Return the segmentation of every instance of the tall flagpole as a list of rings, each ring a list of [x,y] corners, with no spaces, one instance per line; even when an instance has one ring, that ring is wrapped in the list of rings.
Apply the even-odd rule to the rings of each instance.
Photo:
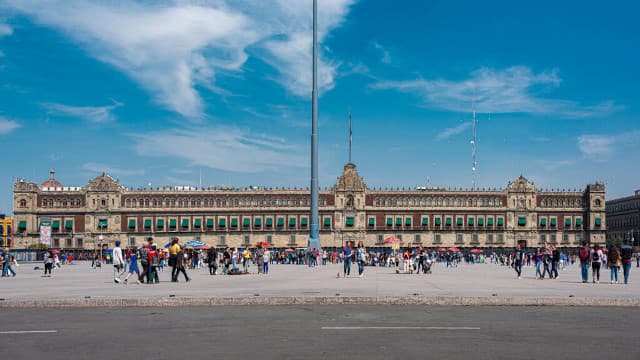
[[[313,74],[312,79],[312,124],[311,147],[311,198],[310,221],[310,230],[308,242],[308,248],[321,249],[319,234],[319,211],[318,207],[319,197],[318,170],[318,134],[317,113],[318,109],[317,88],[317,0],[313,0],[313,51],[312,70]]]
[[[352,115],[350,110],[349,113],[349,160],[348,158],[350,165],[352,162]]]

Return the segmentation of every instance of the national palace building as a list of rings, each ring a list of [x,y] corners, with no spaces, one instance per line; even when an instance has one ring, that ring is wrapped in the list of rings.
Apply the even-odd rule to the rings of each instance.
[[[81,187],[67,187],[57,181],[53,169],[49,179],[41,184],[19,180],[14,183],[14,219],[16,246],[24,246],[42,241],[55,248],[95,248],[101,235],[109,247],[118,239],[126,245],[139,246],[150,236],[163,245],[176,235],[183,241],[199,239],[209,245],[240,247],[262,241],[270,243],[275,247],[306,247],[310,223],[309,215],[310,199],[309,189],[285,188],[203,188],[165,187],[135,190],[124,187],[110,175],[102,174]],[[322,247],[338,247],[349,241],[363,241],[367,247],[383,246],[385,237],[399,237],[405,245],[429,247],[512,247],[520,243],[532,248],[546,241],[564,247],[575,247],[584,240],[603,244],[605,240],[605,185],[601,183],[590,184],[581,190],[541,190],[521,175],[502,189],[480,189],[470,190],[437,188],[369,189],[353,164],[348,163],[332,188],[320,191],[319,227]]]

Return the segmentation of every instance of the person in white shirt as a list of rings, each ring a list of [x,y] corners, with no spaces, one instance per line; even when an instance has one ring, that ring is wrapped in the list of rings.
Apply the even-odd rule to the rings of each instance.
[[[124,259],[122,254],[122,250],[120,247],[121,242],[116,240],[115,247],[112,252],[112,256],[114,269],[114,283],[120,283],[120,279],[119,277],[124,267]]]

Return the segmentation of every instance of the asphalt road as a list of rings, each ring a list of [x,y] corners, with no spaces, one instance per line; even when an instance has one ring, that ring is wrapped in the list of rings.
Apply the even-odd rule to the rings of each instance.
[[[264,359],[423,359],[640,359],[640,348],[637,344],[640,325],[640,308],[526,307],[486,307],[328,306],[305,306],[153,308],[0,309],[0,350],[3,359],[196,359],[204,358],[237,359],[255,358]]]

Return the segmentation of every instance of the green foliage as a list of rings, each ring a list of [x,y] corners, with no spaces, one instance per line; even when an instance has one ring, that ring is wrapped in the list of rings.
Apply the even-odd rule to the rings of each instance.
[[[49,247],[45,244],[38,243],[36,244],[31,244],[27,246],[27,249],[32,250],[40,250],[38,251],[47,250]]]

